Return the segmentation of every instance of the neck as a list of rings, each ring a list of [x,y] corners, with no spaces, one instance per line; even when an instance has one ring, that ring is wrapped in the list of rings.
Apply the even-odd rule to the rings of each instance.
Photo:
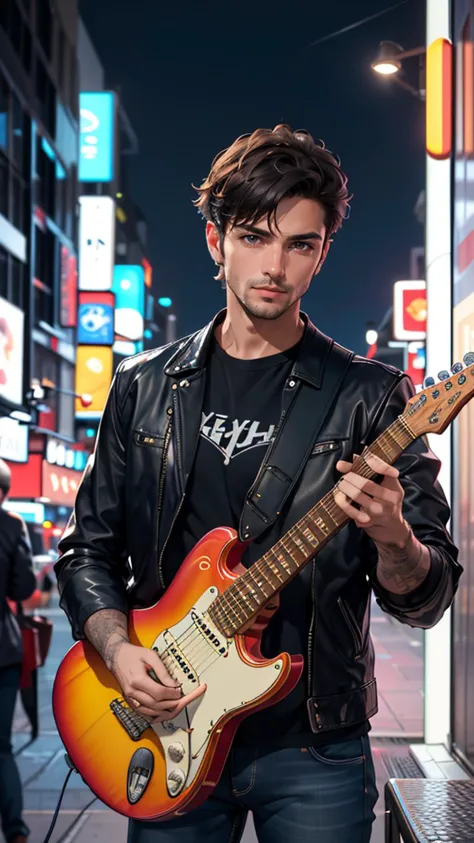
[[[305,325],[300,315],[299,301],[280,317],[274,320],[256,318],[245,312],[241,304],[232,293],[228,291],[227,300],[227,311],[223,322],[216,327],[215,336],[220,346],[231,356],[242,359],[252,359],[269,356],[283,351],[295,345],[302,337]]]

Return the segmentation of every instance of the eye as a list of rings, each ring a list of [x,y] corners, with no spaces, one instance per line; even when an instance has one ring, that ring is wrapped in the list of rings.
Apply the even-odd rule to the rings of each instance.
[[[246,234],[239,238],[249,245],[255,245],[260,242],[261,242],[261,238],[257,235],[253,234]]]
[[[314,248],[313,245],[305,241],[295,241],[291,244],[296,250],[304,252],[307,251],[313,251]]]

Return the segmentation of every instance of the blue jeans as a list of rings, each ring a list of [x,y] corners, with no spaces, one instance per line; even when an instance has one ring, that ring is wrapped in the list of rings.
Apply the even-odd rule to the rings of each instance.
[[[373,809],[378,797],[369,740],[368,736],[315,748],[302,749],[298,748],[278,749],[269,752],[262,749],[237,747],[232,750],[218,785],[205,803],[194,811],[180,818],[159,822],[129,821],[128,843],[207,843],[238,843],[241,839],[248,812],[252,812],[259,843],[369,843],[374,815]]]
[[[19,835],[29,835],[29,830],[22,819],[23,802],[22,795],[22,787],[19,772],[12,751],[11,740],[13,719],[17,695],[19,690],[21,669],[21,665],[13,665],[0,669],[0,815],[3,833],[7,841]]]

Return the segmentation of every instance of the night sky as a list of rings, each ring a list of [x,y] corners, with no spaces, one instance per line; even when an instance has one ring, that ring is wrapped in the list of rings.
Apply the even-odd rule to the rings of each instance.
[[[393,4],[395,0],[335,0],[331,3],[261,0],[232,4],[227,0],[172,0],[81,0],[80,11],[104,67],[108,86],[120,85],[123,103],[139,140],[139,153],[131,164],[131,194],[149,222],[149,256],[153,266],[155,294],[171,296],[175,302],[180,336],[204,325],[224,303],[224,293],[213,279],[215,268],[205,246],[203,221],[190,202],[196,195],[191,186],[205,178],[214,155],[241,134],[282,122],[308,130],[340,156],[353,197],[351,217],[337,234],[324,268],[303,300],[303,308],[320,329],[360,353],[365,353],[365,322],[378,322],[391,304],[392,282],[408,276],[410,247],[423,244],[423,229],[413,216],[413,208],[424,183],[424,105],[401,88],[374,74],[369,66],[381,40],[393,40],[407,49],[424,44],[424,0],[410,0],[399,8],[359,28],[308,50],[309,43]],[[417,59],[409,59],[404,66],[410,81],[417,81]]]

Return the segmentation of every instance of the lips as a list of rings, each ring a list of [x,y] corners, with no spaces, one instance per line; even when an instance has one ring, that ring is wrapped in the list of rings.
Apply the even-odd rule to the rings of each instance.
[[[278,288],[257,288],[256,287],[257,291],[271,295],[282,295],[285,291],[277,289]]]

